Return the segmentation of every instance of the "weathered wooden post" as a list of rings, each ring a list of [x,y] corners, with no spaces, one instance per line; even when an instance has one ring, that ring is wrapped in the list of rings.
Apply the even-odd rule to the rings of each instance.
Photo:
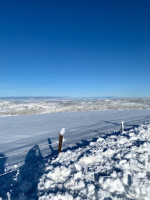
[[[62,148],[63,136],[65,132],[65,128],[63,128],[60,130],[59,137],[59,141],[58,150],[58,154],[61,152]]]
[[[124,128],[124,121],[122,121],[121,124],[121,131],[123,134]]]

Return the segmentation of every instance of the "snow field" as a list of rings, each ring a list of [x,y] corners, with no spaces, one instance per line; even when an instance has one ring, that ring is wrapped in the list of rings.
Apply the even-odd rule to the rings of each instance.
[[[74,111],[72,112],[83,111],[106,110],[117,110],[144,109],[150,109],[150,98],[114,98],[106,99],[108,98],[84,99],[66,99],[38,98],[34,97],[32,98],[25,98],[15,99],[3,98],[5,99],[0,98],[0,116],[24,115],[33,114],[53,113],[54,112],[67,112]]]
[[[125,128],[128,129],[139,125],[145,122],[149,122],[150,118],[150,110],[138,110],[120,111],[116,110],[116,111],[92,111],[77,112],[55,113],[39,115],[29,115],[21,116],[1,117],[0,120],[0,141],[1,153],[0,157],[7,157],[5,164],[15,164],[18,162],[23,161],[26,156],[31,148],[36,144],[38,145],[41,151],[43,156],[50,153],[50,143],[54,150],[57,150],[58,146],[58,135],[63,126],[66,128],[65,139],[64,137],[63,148],[67,148],[67,146],[73,143],[75,144],[81,141],[81,139],[88,140],[91,138],[104,134],[104,135],[112,133],[115,130],[120,130],[122,119],[125,123]]]
[[[98,138],[96,142],[90,142],[90,146],[82,147],[72,151],[63,152],[55,159],[46,164],[45,172],[39,180],[38,189],[39,200],[74,200],[89,199],[96,200],[100,199],[105,200],[133,199],[150,200],[150,151],[149,153],[150,145],[150,124],[144,125],[142,124],[139,128],[131,129],[130,131],[119,134],[114,132],[110,137],[103,138],[103,137]]]

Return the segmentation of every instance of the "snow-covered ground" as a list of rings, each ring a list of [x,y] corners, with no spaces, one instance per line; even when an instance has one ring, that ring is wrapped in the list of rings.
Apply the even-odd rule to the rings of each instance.
[[[47,163],[44,173],[39,180],[38,189],[39,200],[47,200],[51,199],[56,200],[61,199],[66,200],[79,200],[83,199],[102,200],[133,199],[150,200],[150,125],[142,125],[138,128],[132,129],[130,131],[126,131],[122,134],[119,132],[115,132],[106,137],[100,137],[95,141],[91,141],[87,146],[79,148],[75,150],[67,150],[66,152],[62,153],[55,159]]]
[[[98,111],[64,112],[59,112],[43,114],[37,114],[23,115],[21,111],[18,116],[18,110],[14,107],[15,112],[11,116],[7,117],[8,112],[3,112],[4,116],[0,116],[0,200],[10,199],[11,200],[42,200],[46,199],[59,200],[69,200],[73,199],[78,200],[82,199],[93,200],[113,200],[117,199],[132,200],[150,200],[149,188],[150,182],[150,148],[149,144],[150,124],[150,115],[149,100],[142,100],[142,103],[137,100],[130,103],[136,105],[133,110],[125,109],[124,104],[129,105],[130,100],[104,100],[91,100],[93,106],[102,101],[106,102],[104,110]],[[66,129],[63,144],[63,151],[58,157],[58,135],[62,127]],[[125,129],[123,135],[120,130],[122,121],[124,121]],[[64,100],[57,100],[58,104],[62,104]],[[85,103],[88,111],[89,99]],[[108,108],[107,101],[114,107]],[[28,105],[33,104],[33,99],[32,102],[24,103]],[[9,103],[18,100],[8,100]],[[79,102],[80,105],[84,105],[83,101]],[[6,106],[6,110],[8,111],[10,106]],[[22,106],[19,99],[18,105]],[[30,101],[28,98],[23,101]],[[11,104],[17,105],[17,102]],[[37,103],[39,106],[39,98]],[[50,101],[56,102],[54,99]],[[71,109],[75,106],[71,105]],[[60,105],[61,109],[64,106]]]
[[[51,146],[51,156],[45,157],[43,158],[39,147],[35,146],[29,150],[26,156],[25,163],[21,166],[17,172],[13,172],[0,177],[0,195],[2,199],[23,200],[32,200],[36,199],[43,200],[100,200],[98,199],[105,200],[150,200],[150,124],[141,124],[139,127],[131,129],[122,133],[119,131],[114,131],[109,134],[102,134],[92,139],[83,141],[74,145],[70,144],[58,157]],[[1,165],[1,173],[2,171],[2,167],[6,159]]]
[[[140,109],[150,109],[150,98],[105,98],[97,99],[99,98],[91,99],[93,98],[85,99],[76,99],[54,98],[50,98],[46,97],[48,98],[12,98],[14,99],[8,98],[0,98],[0,116],[19,115],[47,113],[58,112],[63,112],[74,111],[72,112],[91,110],[91,111],[96,110],[116,110],[121,109],[119,110]]]
[[[120,130],[121,120],[125,122],[125,128],[131,128],[145,122],[150,122],[150,110],[129,110],[125,111],[115,110],[110,110],[108,111],[93,111],[75,112],[55,113],[39,115],[28,115],[20,116],[0,117],[0,153],[7,155],[7,163],[11,163],[18,161],[23,160],[25,156],[29,149],[35,145],[38,145],[43,154],[49,154],[49,147],[48,145],[50,142],[54,149],[57,149],[58,145],[58,135],[61,128],[66,128],[65,140],[63,144],[64,147],[71,143],[79,142],[83,139],[89,139],[102,134],[108,134],[116,130]],[[22,153],[15,153],[17,151]]]

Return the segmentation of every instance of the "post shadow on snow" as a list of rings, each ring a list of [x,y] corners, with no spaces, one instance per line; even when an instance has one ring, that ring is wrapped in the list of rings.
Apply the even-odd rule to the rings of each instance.
[[[127,131],[128,131],[132,128],[138,128],[139,126],[140,125],[132,124],[126,123],[128,124],[125,123],[124,125],[126,126],[127,124],[128,128],[125,127],[124,130]],[[121,126],[121,123],[119,123],[108,121],[102,121],[109,124],[117,125],[118,127]]]
[[[104,120],[106,121],[101,121],[98,123],[96,123],[91,126],[92,125],[88,126],[91,128],[94,127],[98,125],[102,122],[106,123],[107,124],[111,124],[119,127],[121,126],[121,122],[119,123],[111,121],[108,121]],[[98,130],[93,130],[93,129],[90,131],[99,132]],[[104,124],[104,125],[105,125],[105,124]]]
[[[13,173],[6,174],[2,176],[0,176],[0,196],[2,200],[6,200],[8,199],[7,192],[9,192],[12,188],[12,184],[13,186],[14,182],[13,178],[16,173],[17,172],[11,172]],[[5,166],[7,158],[3,153],[0,153],[0,157],[4,157],[0,159],[0,175],[4,174],[5,172]]]
[[[17,179],[16,184],[15,184],[11,194],[11,199],[13,200],[20,199],[24,199],[28,200],[32,199],[37,200],[38,198],[38,188],[37,190],[38,183],[40,178],[44,172],[45,168],[45,163],[38,145],[35,145],[34,147],[30,149],[26,156],[24,165],[20,167],[18,177],[17,175]]]
[[[50,152],[51,150],[50,157],[56,156],[58,154],[58,150],[54,150],[52,146],[52,143],[50,138],[48,138],[48,141]]]
[[[115,125],[120,126],[121,123],[119,123],[108,121],[101,121],[109,124],[111,124]]]

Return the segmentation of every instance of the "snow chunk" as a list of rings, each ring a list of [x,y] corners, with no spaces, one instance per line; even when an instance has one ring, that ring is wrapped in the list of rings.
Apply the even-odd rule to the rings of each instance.
[[[85,164],[91,164],[95,162],[100,161],[102,158],[100,155],[96,156],[91,155],[91,156],[81,158],[79,162]]]
[[[115,151],[111,149],[109,149],[102,154],[108,157],[112,157],[114,155]]]
[[[81,179],[82,177],[82,172],[77,172],[79,173],[74,174],[74,180]]]
[[[101,142],[105,139],[102,138],[99,138],[98,137],[97,142]]]
[[[74,165],[77,171],[81,171],[81,166],[79,164],[75,163]]]
[[[104,182],[102,186],[104,189],[110,191],[111,193],[118,192],[116,193],[120,193],[124,192],[124,187],[122,183],[119,179],[108,179],[105,181]]]
[[[54,171],[48,173],[47,176],[49,178],[55,181],[55,182],[59,182],[60,180],[60,182],[65,180],[70,174],[70,169],[63,166],[64,167],[59,168],[61,167],[56,167],[54,170]]]
[[[65,128],[62,128],[60,131],[60,135],[64,135],[65,133]]]

